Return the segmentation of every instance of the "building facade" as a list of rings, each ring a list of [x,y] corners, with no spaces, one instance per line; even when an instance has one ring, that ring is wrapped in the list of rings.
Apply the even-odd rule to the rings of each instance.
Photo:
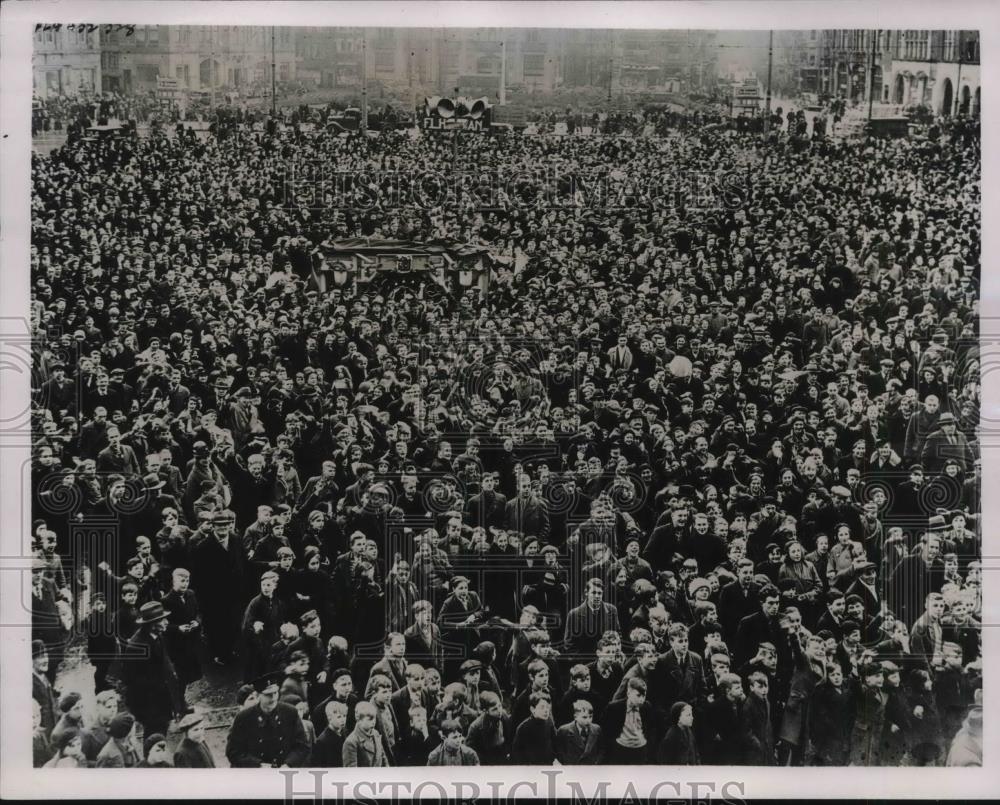
[[[714,86],[718,71],[718,54],[714,32],[690,30],[628,30],[610,32],[612,42],[611,71],[615,91],[623,94],[656,90],[706,90]]]
[[[359,87],[361,83],[364,44],[366,39],[366,29],[358,27],[318,28],[310,27],[301,27],[294,30],[295,50],[298,61],[298,68],[303,77],[309,76],[322,88],[340,88]]]
[[[774,35],[774,45],[772,87],[773,94],[780,96],[794,96],[803,93],[822,93],[821,73],[823,60],[823,41],[822,32],[815,30],[797,30],[795,31],[776,31]]]
[[[820,62],[819,85],[825,93],[857,102],[867,102],[873,87],[874,101],[901,107],[923,106],[940,115],[968,114],[978,115],[981,107],[979,33],[975,31],[886,30],[839,29],[818,32],[822,41]]]
[[[472,96],[487,95],[494,101],[499,93],[501,70],[509,92],[542,93],[564,88],[608,88],[610,81],[616,95],[663,87],[708,88],[716,81],[717,59],[713,33],[698,31],[616,31],[584,29],[469,28],[296,28],[296,51],[301,72],[315,77],[321,87],[358,88],[363,68],[371,87],[385,87],[401,98],[409,92],[417,99],[429,95],[462,94]]]
[[[978,31],[933,31],[906,30],[891,32],[889,46],[892,61],[883,92],[888,102],[905,106],[924,105],[941,115],[962,114],[979,116],[981,108],[980,42]]]
[[[138,25],[129,37],[123,32],[113,32],[107,36],[101,52],[105,90],[131,93],[157,90],[159,78],[175,79],[181,89],[199,91],[216,91],[267,92],[271,81],[272,31],[274,38],[273,51],[277,81],[295,80],[297,59],[292,28],[285,27],[237,26]]]
[[[56,96],[73,96],[101,91],[102,82],[102,31],[100,26],[50,26],[35,32],[33,39],[33,90],[36,97],[44,99]]]

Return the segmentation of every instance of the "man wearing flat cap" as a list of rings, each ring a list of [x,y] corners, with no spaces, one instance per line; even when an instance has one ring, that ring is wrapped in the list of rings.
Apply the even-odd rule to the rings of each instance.
[[[58,708],[61,714],[59,719],[51,733],[50,739],[53,744],[58,744],[63,733],[70,730],[79,731],[83,730],[83,706],[81,693],[73,692],[65,693],[58,701]]]
[[[211,751],[204,739],[206,726],[203,715],[196,713],[190,713],[179,722],[178,729],[183,731],[184,737],[173,753],[174,768],[215,768],[216,764]]]
[[[230,729],[226,749],[226,756],[232,768],[297,768],[307,764],[310,754],[304,726],[296,708],[279,700],[281,673],[274,673],[259,677],[253,681],[253,687],[258,695],[257,703],[237,714]]]
[[[232,657],[239,630],[242,608],[245,562],[241,545],[234,533],[235,517],[232,511],[225,510],[214,514],[212,521],[213,536],[200,541],[192,551],[191,564],[192,577],[191,586],[195,589],[211,656],[218,665],[225,665]]]

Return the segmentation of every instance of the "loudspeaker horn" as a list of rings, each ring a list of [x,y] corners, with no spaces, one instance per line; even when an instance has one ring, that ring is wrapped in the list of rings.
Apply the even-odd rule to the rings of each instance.
[[[469,117],[473,119],[479,119],[484,115],[489,105],[488,97],[481,97],[472,102],[469,112]]]
[[[440,117],[447,119],[455,116],[456,112],[456,105],[450,98],[439,98],[437,105],[437,112]]]

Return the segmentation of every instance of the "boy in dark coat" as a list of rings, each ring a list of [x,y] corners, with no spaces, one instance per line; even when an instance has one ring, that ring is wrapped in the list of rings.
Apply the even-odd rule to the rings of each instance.
[[[327,726],[317,737],[312,750],[311,766],[323,768],[340,768],[343,764],[343,745],[346,734],[346,728],[348,713],[348,708],[345,703],[337,701],[327,701],[325,708]]]
[[[479,758],[475,751],[464,745],[465,736],[460,722],[453,719],[447,719],[441,724],[441,735],[442,741],[440,745],[430,752],[427,762],[427,766],[479,766]]]
[[[935,698],[933,681],[928,670],[918,669],[910,675],[908,687],[908,705],[912,719],[912,730],[907,737],[909,741],[909,750],[913,765],[918,766],[936,765],[941,755],[941,749],[943,744],[941,726]]]
[[[557,760],[563,765],[600,765],[603,752],[603,744],[600,727],[593,723],[594,708],[591,702],[580,697],[573,702],[573,721],[559,727],[556,733],[555,747]]]
[[[438,741],[429,732],[427,711],[425,707],[416,704],[411,706],[407,713],[407,726],[397,752],[399,766],[423,766],[428,765],[428,757]]]
[[[942,726],[943,745],[948,747],[960,728],[973,699],[969,683],[962,666],[962,646],[952,642],[945,642],[942,647],[943,667],[935,673],[934,691]]]
[[[911,712],[901,687],[900,668],[892,661],[882,661],[882,666],[884,671],[885,689],[887,696],[885,725],[882,742],[882,764],[888,766],[900,766],[907,749],[906,739],[911,730]]]
[[[775,741],[768,697],[769,691],[769,679],[763,671],[755,671],[748,677],[750,692],[743,704],[740,716],[740,733],[742,748],[742,765],[755,766],[770,766],[775,764]]]
[[[511,749],[511,761],[516,765],[534,765],[549,766],[555,758],[555,729],[551,716],[551,697],[542,691],[530,694],[530,715],[517,727]]]
[[[287,609],[276,594],[278,574],[273,571],[267,571],[260,578],[260,593],[251,600],[245,609],[242,624],[242,633],[244,649],[244,678],[248,681],[265,673],[270,660],[271,648],[278,638],[280,625],[287,620]]]
[[[647,763],[658,741],[657,726],[663,720],[662,713],[656,710],[646,699],[646,682],[636,677],[628,681],[625,699],[612,702],[608,705],[602,717],[601,726],[604,739],[605,756],[608,763],[636,765]]]
[[[888,697],[882,690],[884,683],[884,673],[882,667],[873,662],[862,667],[859,671],[862,683],[862,689],[857,704],[850,742],[850,766],[878,766],[882,764],[882,736],[885,725],[885,710]]]
[[[166,644],[178,677],[178,681],[182,695],[188,685],[202,677],[202,670],[199,657],[201,630],[201,617],[195,593],[189,589],[190,574],[186,569],[178,568],[172,572],[172,590],[163,598],[162,603],[169,613],[167,620]]]
[[[84,632],[87,637],[87,656],[95,670],[95,692],[99,693],[111,687],[107,677],[111,665],[117,655],[118,647],[113,630],[111,613],[107,610],[107,603],[103,593],[95,593],[92,599],[92,610],[84,625]]]
[[[845,682],[843,668],[835,663],[830,666],[827,680],[815,687],[810,713],[810,738],[814,753],[813,764],[820,766],[846,766],[849,760],[851,731],[855,709],[853,688]]]
[[[702,758],[705,763],[716,765],[735,765],[741,761],[743,739],[741,734],[742,706],[745,696],[741,679],[737,675],[727,673],[722,676],[718,683],[714,700],[708,705],[703,719],[705,740],[702,745]]]
[[[492,691],[485,691],[480,696],[480,714],[470,726],[466,742],[468,746],[476,751],[482,765],[504,765],[507,761],[514,730],[511,724],[511,719],[504,713],[500,696]]]

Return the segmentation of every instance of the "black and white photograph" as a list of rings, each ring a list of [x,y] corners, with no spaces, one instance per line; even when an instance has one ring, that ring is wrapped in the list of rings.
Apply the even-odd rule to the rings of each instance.
[[[581,767],[672,768],[673,779],[698,779],[698,766],[732,782],[754,769],[771,775],[923,767],[904,779],[962,779],[984,764],[984,679],[996,658],[983,650],[991,556],[983,493],[990,490],[989,320],[980,309],[991,266],[982,249],[983,86],[990,40],[971,14],[933,28],[902,12],[879,16],[883,28],[718,23],[712,27],[642,21],[576,24],[571,3],[554,4],[566,22],[535,26],[530,12],[512,9],[501,25],[463,25],[435,12],[348,26],[335,14],[286,20],[275,2],[268,25],[216,4],[215,25],[145,19],[141,6],[112,20],[77,3],[75,20],[31,24],[30,95],[14,99],[30,124],[27,197],[19,203],[26,257],[3,268],[23,277],[24,463],[6,471],[22,508],[4,511],[5,556],[18,555],[24,626],[3,632],[25,650],[3,668],[28,722],[16,750],[40,778],[76,769],[114,786],[101,770],[167,768],[157,782],[191,769],[271,770],[276,796],[297,768],[376,779],[396,767],[463,766],[472,780],[501,767],[560,769],[572,781]]]

